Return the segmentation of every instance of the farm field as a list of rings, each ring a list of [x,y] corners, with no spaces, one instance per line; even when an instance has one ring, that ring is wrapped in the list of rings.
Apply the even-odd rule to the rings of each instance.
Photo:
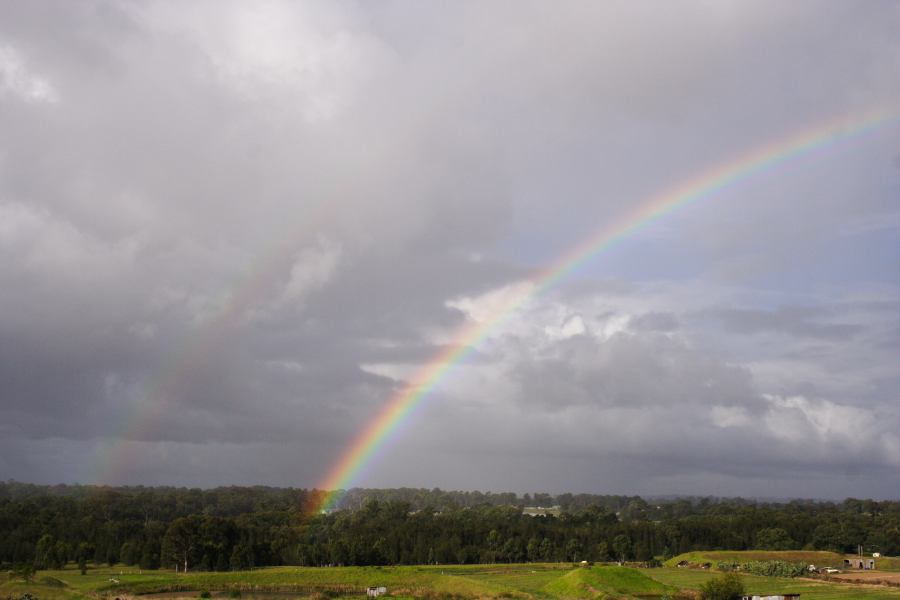
[[[741,575],[747,594],[801,593],[801,600],[848,600],[852,599],[869,600],[900,600],[900,588],[881,586],[870,586],[820,581],[809,579],[770,578],[751,575]],[[701,584],[710,579],[719,576],[719,573],[702,570],[668,568],[645,570],[648,576],[660,582],[678,589],[698,589]]]
[[[73,567],[56,571],[39,571],[31,583],[8,581],[0,584],[0,597],[18,598],[27,591],[39,600],[64,600],[143,597],[149,599],[197,598],[203,590],[210,592],[214,598],[228,598],[239,593],[242,600],[282,600],[311,597],[363,597],[367,586],[386,586],[392,598],[593,598],[658,599],[667,597],[687,597],[703,583],[718,574],[700,570],[671,568],[643,569],[616,566],[574,567],[569,564],[548,563],[542,564],[303,568],[295,567],[275,567],[236,572],[177,574],[171,571],[140,572],[131,568],[91,568],[84,577]],[[804,600],[900,600],[900,588],[798,579],[770,578],[742,574],[747,591],[753,593],[800,592]]]
[[[740,562],[778,560],[789,562],[801,562],[809,564],[814,564],[820,567],[830,566],[837,567],[842,566],[844,556],[838,553],[823,551],[695,551],[678,555],[666,561],[664,565],[673,567],[683,560],[692,563],[712,563],[713,569],[718,561],[729,561]]]
[[[900,585],[900,571],[879,570],[870,571],[848,571],[831,575],[830,578],[842,581],[855,582],[878,583],[883,581],[895,584]]]

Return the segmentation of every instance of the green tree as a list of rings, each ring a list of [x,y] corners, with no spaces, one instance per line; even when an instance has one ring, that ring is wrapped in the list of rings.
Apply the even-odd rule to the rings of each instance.
[[[14,576],[23,579],[27,583],[31,583],[32,580],[36,571],[35,566],[31,563],[24,563],[14,567],[13,572]]]
[[[554,560],[554,546],[553,542],[549,539],[545,537],[541,542],[539,552],[542,560],[547,561]]]
[[[631,556],[632,548],[632,544],[630,538],[623,534],[618,534],[613,540],[612,544],[617,560],[624,562],[626,560]]]
[[[129,541],[122,544],[119,554],[119,558],[122,563],[126,565],[134,565],[139,563],[140,559],[141,551],[138,545],[131,541]]]
[[[700,586],[700,600],[737,600],[744,594],[744,586],[740,577],[733,573],[727,573],[718,578],[708,580]]]
[[[118,563],[119,556],[118,558],[117,548],[112,545],[107,546],[107,551],[105,561],[109,566],[113,566]]]
[[[87,574],[87,559],[90,554],[92,554],[92,550],[88,544],[84,542],[80,543],[76,552],[76,558],[79,570],[82,575]]]
[[[52,568],[53,563],[55,563],[55,541],[52,535],[46,534],[39,539],[35,549],[34,568],[38,570]]]
[[[150,570],[157,570],[160,566],[160,558],[157,544],[150,542],[145,542],[142,547],[141,555],[139,561],[139,565],[141,569]]]
[[[652,551],[647,543],[643,541],[641,541],[634,545],[634,556],[635,560],[643,562],[647,562],[651,561],[654,557]]]
[[[540,543],[537,537],[531,537],[528,542],[526,548],[526,553],[527,557],[530,562],[534,562],[540,559]]]
[[[197,546],[197,530],[196,523],[188,518],[179,518],[172,522],[165,534],[162,541],[162,559],[166,565],[173,564],[183,566],[183,572],[187,572],[195,557]]]
[[[570,538],[566,544],[566,559],[574,562],[578,561],[580,557],[582,548],[581,542],[576,538]]]
[[[236,544],[233,550],[230,561],[230,567],[232,571],[246,570],[252,568],[253,564],[252,554],[247,546],[243,544]]]
[[[790,550],[796,547],[794,540],[790,538],[788,532],[782,528],[765,528],[757,531],[756,536],[756,548],[764,550]]]
[[[215,571],[227,571],[229,568],[229,564],[228,560],[224,551],[223,551],[218,554],[218,557],[215,566]]]
[[[67,562],[70,554],[68,545],[61,541],[57,541],[55,545],[53,559],[54,557],[53,568],[58,569],[63,569]]]

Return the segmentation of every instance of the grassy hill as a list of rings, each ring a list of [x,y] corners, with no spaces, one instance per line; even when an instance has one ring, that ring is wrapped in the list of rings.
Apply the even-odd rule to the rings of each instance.
[[[800,562],[808,564],[814,564],[819,567],[832,566],[841,568],[844,556],[835,552],[817,551],[771,551],[755,550],[753,551],[699,551],[684,553],[667,560],[664,565],[673,567],[682,561],[701,564],[709,561],[714,569],[718,561],[726,561],[743,562],[777,560],[788,562]]]
[[[663,584],[648,577],[638,570],[633,568],[613,566],[601,566],[588,569],[577,568],[551,582],[544,588],[553,598],[601,598],[644,597],[660,597],[665,594],[674,592],[675,588]]]

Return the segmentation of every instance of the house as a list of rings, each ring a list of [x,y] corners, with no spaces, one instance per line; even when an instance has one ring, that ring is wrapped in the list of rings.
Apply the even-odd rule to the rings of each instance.
[[[851,569],[874,570],[875,568],[875,562],[874,558],[845,558],[843,562],[845,568]]]
[[[382,586],[378,587],[367,587],[367,597],[377,597],[383,595],[387,593],[387,588]]]
[[[796,594],[787,594],[765,595],[747,595],[741,596],[742,600],[800,600],[800,594],[798,593]]]

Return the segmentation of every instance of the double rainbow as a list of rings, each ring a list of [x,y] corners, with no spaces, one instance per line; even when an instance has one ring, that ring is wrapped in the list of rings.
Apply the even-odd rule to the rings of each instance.
[[[490,334],[513,315],[524,303],[554,286],[595,256],[654,221],[684,206],[713,195],[752,176],[825,147],[857,137],[896,120],[896,112],[877,111],[855,119],[840,117],[767,143],[733,159],[716,165],[640,203],[635,210],[608,224],[547,267],[538,271],[488,317],[463,327],[444,351],[433,357],[400,392],[395,395],[353,440],[317,487],[324,492],[319,503],[312,508],[316,512],[326,511],[334,507],[345,489],[350,487],[391,434],[447,375],[462,360]]]

